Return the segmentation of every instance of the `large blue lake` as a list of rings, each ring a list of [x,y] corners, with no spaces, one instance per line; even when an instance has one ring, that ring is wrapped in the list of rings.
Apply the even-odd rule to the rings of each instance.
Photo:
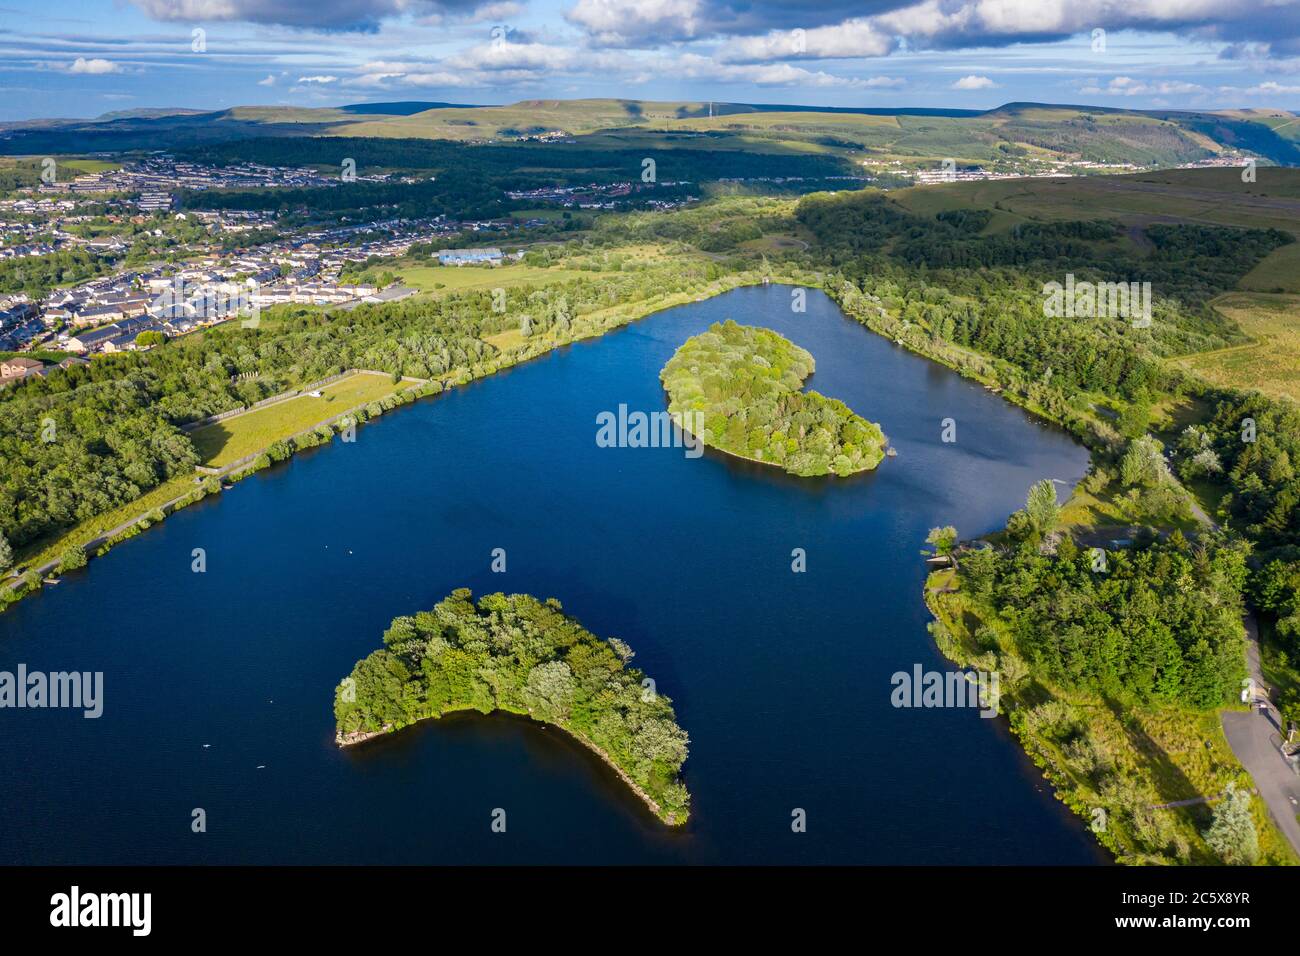
[[[984,390],[848,322],[825,295],[809,290],[806,313],[792,312],[790,288],[749,288],[671,310],[440,397],[397,410],[358,430],[356,442],[314,449],[181,513],[0,616],[0,669],[104,671],[104,716],[88,721],[77,711],[0,710],[0,862],[7,863],[1019,863],[1090,863],[1103,859],[1083,826],[1055,800],[1000,720],[981,719],[975,710],[892,708],[890,675],[899,670],[947,668],[926,630],[921,549],[930,526],[953,523],[965,537],[1000,527],[1038,478],[1075,482],[1087,467],[1084,449]],[[428,608],[457,586],[552,596],[596,634],[626,639],[693,739],[685,772],[695,815],[684,830],[663,828],[594,757],[560,734],[516,718],[465,716],[434,722],[344,753],[333,745],[332,690],[396,616]],[[596,447],[597,412],[665,408],[658,372],[685,338],[724,318],[773,328],[813,353],[818,369],[809,384],[880,424],[900,454],[853,480],[798,479],[712,453],[690,460],[678,449]],[[941,442],[941,419],[956,419],[957,442]],[[206,549],[207,573],[191,572],[192,549]],[[493,809],[507,810],[507,833],[491,832]],[[191,832],[192,809],[206,810],[207,833]],[[507,573],[490,571],[494,548],[506,549]],[[792,549],[805,549],[807,572],[792,573]],[[807,833],[791,832],[793,809],[806,811]]]

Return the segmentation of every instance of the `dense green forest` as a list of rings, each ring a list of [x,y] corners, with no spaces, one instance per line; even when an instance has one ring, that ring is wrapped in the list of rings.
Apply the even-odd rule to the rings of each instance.
[[[1093,391],[1133,398],[1147,391],[1175,389],[1178,379],[1159,362],[1160,358],[1240,343],[1241,332],[1207,304],[1210,297],[1229,289],[1262,258],[1291,238],[1275,230],[1247,230],[1186,225],[1155,225],[1146,230],[1154,249],[1138,258],[1117,241],[1118,227],[1106,222],[1027,223],[1005,234],[982,235],[988,214],[980,210],[928,217],[913,215],[878,192],[806,197],[795,211],[798,221],[818,237],[818,252],[861,292],[872,295],[906,326],[915,324],[932,338],[978,350],[1019,367],[1031,381],[1048,381],[1057,392]],[[1153,303],[1151,327],[1138,328],[1127,318],[1058,319],[1045,315],[1043,284],[1064,281],[1067,274],[1092,282],[1151,282]]]
[[[686,822],[691,798],[678,774],[688,755],[688,735],[677,723],[671,703],[639,669],[628,666],[635,653],[619,639],[601,640],[565,614],[557,600],[540,601],[528,595],[488,594],[474,603],[470,590],[459,588],[429,611],[396,618],[383,636],[384,647],[358,662],[350,676],[336,690],[334,707],[340,735],[400,729],[418,721],[464,710],[526,714],[538,721],[560,727],[597,749],[652,801],[659,816],[672,825]]]
[[[686,341],[664,367],[660,378],[670,398],[669,411],[687,423],[702,414],[705,433],[700,436],[706,444],[729,453],[780,466],[789,473],[801,476],[834,474],[842,476],[876,467],[884,456],[885,438],[879,426],[858,416],[842,402],[802,388],[802,383],[815,369],[812,355],[771,330],[745,326],[727,320]]]
[[[1092,553],[1078,550],[1067,536],[1049,549],[1024,525],[1011,533],[1011,548],[972,551],[960,561],[962,588],[1008,626],[1021,656],[1056,685],[1139,704],[1176,703],[1200,709],[1221,706],[1230,701],[1245,674],[1241,614],[1248,548],[1241,542],[1204,534],[1193,546],[1178,533],[1166,541],[1151,540],[1110,554],[1100,569]]]
[[[1186,478],[1216,477],[1230,488],[1220,505],[1220,511],[1264,552],[1300,557],[1300,442],[1300,408],[1291,403],[1272,400],[1260,395],[1242,396],[1220,395],[1213,416],[1202,426],[1188,427],[1175,447],[1178,472]]]
[[[0,197],[8,196],[18,190],[32,188],[40,185],[42,168],[39,162],[35,160],[20,160],[0,168]]]
[[[1209,480],[1227,488],[1219,505],[1219,517],[1251,541],[1254,549],[1248,593],[1253,605],[1269,627],[1280,652],[1281,666],[1300,666],[1300,475],[1296,474],[1300,456],[1300,408],[1290,403],[1271,400],[1259,395],[1220,395],[1213,415],[1205,425],[1187,427],[1173,448],[1175,467],[1188,480]],[[1300,689],[1280,688],[1279,704],[1288,718],[1300,726]]]

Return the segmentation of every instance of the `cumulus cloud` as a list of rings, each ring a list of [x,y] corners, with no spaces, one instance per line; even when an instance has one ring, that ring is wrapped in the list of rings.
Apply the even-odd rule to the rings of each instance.
[[[704,17],[706,6],[704,0],[658,0],[652,3],[645,0],[577,0],[577,4],[564,15],[570,22],[586,30],[597,44],[609,46],[632,46],[648,41],[652,45],[668,42],[694,39],[706,32]]]
[[[299,84],[312,84],[325,85],[334,83],[338,81],[338,77],[334,75],[312,75],[308,76],[300,76],[297,81]]]
[[[585,29],[596,44],[649,46],[702,38],[725,37],[719,58],[735,62],[884,56],[906,44],[909,48],[967,48],[1060,40],[1102,27],[1108,31],[1137,30],[1170,32],[1228,43],[1266,45],[1273,55],[1295,55],[1300,39],[1300,0],[1265,0],[1264,6],[1232,0],[860,0],[854,3],[831,0],[816,4],[795,4],[782,0],[666,0],[658,4],[641,0],[578,0],[566,15],[570,22]]]
[[[1081,92],[1092,95],[1130,96],[1145,95],[1143,96],[1207,93],[1208,89],[1198,84],[1182,81],[1169,81],[1141,80],[1126,76],[1113,77],[1104,87],[1096,80],[1089,81],[1081,88]]]
[[[469,88],[487,85],[481,78],[463,73],[422,69],[414,65],[406,68],[386,70],[372,70],[357,76],[351,85],[365,88],[388,89],[393,87],[442,88]]]
[[[499,71],[522,70],[554,72],[566,71],[572,67],[579,53],[571,48],[547,45],[542,43],[518,43],[505,41],[472,46],[452,55],[443,61],[445,65],[458,69]]]
[[[448,14],[471,16],[481,7],[489,5],[480,0],[131,0],[134,4],[154,19],[191,23],[221,21],[240,21],[263,24],[272,24],[308,29],[374,31],[384,19],[408,13],[429,15]]]
[[[68,68],[70,72],[81,74],[106,74],[120,72],[120,67],[115,63],[106,59],[77,57]]]
[[[1300,85],[1292,85],[1282,84],[1275,81],[1265,81],[1254,86],[1243,89],[1239,87],[1221,86],[1218,90],[1223,93],[1256,97],[1280,96],[1284,95],[1293,96],[1300,93]]]
[[[955,90],[971,91],[976,90],[990,89],[998,86],[991,79],[986,76],[976,75],[968,75],[959,79],[951,84],[951,88]]]
[[[725,64],[697,54],[686,53],[675,58],[664,68],[671,69],[675,76],[729,83],[749,83],[763,87],[846,88],[864,89],[892,82],[887,78],[862,79],[831,74],[823,71],[812,71],[786,63],[764,64]]]
[[[876,57],[888,55],[897,45],[897,40],[866,19],[852,19],[835,26],[809,29],[798,28],[770,32],[763,36],[737,38],[726,43],[719,49],[718,58],[724,61],[741,62],[753,62],[801,58],[811,59]]]
[[[465,18],[472,22],[502,22],[507,19],[520,15],[525,9],[524,4],[513,0],[502,0],[502,2],[489,2],[472,10]]]

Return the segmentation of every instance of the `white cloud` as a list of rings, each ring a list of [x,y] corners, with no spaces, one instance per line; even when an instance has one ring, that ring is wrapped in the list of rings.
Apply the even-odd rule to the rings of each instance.
[[[708,32],[704,27],[705,4],[700,0],[577,0],[576,5],[565,14],[566,20],[585,29],[600,46],[633,46],[643,42],[653,46],[664,42],[693,39]]]
[[[297,81],[298,83],[315,84],[320,84],[322,85],[336,83],[339,77],[332,75],[314,75],[310,76],[300,76]]]
[[[194,23],[218,21],[240,21],[317,30],[375,31],[384,20],[412,13],[429,15],[470,16],[483,4],[478,0],[131,0],[135,5],[155,20]]]
[[[485,80],[462,72],[430,71],[412,68],[392,71],[374,71],[365,73],[357,77],[352,85],[380,89],[386,89],[394,86],[466,88],[488,85]]]
[[[743,37],[725,43],[718,51],[718,60],[737,62],[751,62],[801,58],[809,59],[878,57],[888,55],[895,46],[895,39],[880,31],[867,19],[852,19],[838,25],[805,30],[797,28],[791,30],[773,31],[761,37]]]
[[[998,86],[991,79],[985,76],[977,75],[968,75],[963,77],[951,84],[951,89],[968,91],[990,89]]]
[[[522,70],[537,70],[551,72],[567,71],[574,65],[579,56],[578,52],[570,48],[546,45],[541,43],[515,43],[506,41],[498,43],[489,43],[467,48],[445,59],[442,63],[454,69],[474,69],[495,71]]]
[[[786,63],[758,64],[725,64],[697,54],[686,53],[664,62],[663,71],[671,71],[671,75],[730,83],[752,83],[758,86],[772,86],[822,88],[840,87],[860,89],[882,85],[881,81],[889,78],[861,79],[830,74],[823,71],[812,71]]]
[[[520,15],[525,9],[523,4],[512,0],[502,0],[502,2],[489,2],[474,10],[467,18],[468,22],[485,22],[502,23],[509,19]]]
[[[1300,0],[1266,0],[1261,5],[1232,0],[923,0],[861,4],[887,8],[882,12],[852,12],[848,4],[824,0],[809,9],[782,2],[737,4],[734,0],[708,0],[704,6],[695,5],[691,37],[730,36],[718,50],[718,58],[737,62],[885,56],[898,49],[968,49],[1087,36],[1098,26],[1112,33],[1127,31],[1171,32],[1203,41],[1231,43],[1252,56],[1295,56],[1300,30]],[[609,14],[600,29],[617,32],[622,10],[631,18],[641,0],[579,0],[579,7],[596,7]],[[684,38],[668,31],[657,37],[660,42]],[[570,17],[572,21],[586,26],[582,18]]]
[[[1265,81],[1257,85],[1244,89],[1238,87],[1224,86],[1219,88],[1221,92],[1232,94],[1243,94],[1249,96],[1271,96],[1300,94],[1300,85],[1289,85],[1281,84],[1275,81]]]
[[[275,86],[276,78],[273,74],[269,74],[263,79],[258,81],[258,85],[263,86]]]
[[[1098,81],[1094,80],[1089,81],[1081,88],[1080,92],[1091,95],[1131,96],[1142,95],[1148,96],[1205,93],[1209,91],[1198,84],[1181,81],[1152,81],[1140,80],[1127,76],[1118,76],[1112,78],[1106,86],[1100,86]]]
[[[120,72],[119,66],[111,61],[100,58],[90,58],[78,57],[68,68],[72,73],[85,74],[106,74]]]

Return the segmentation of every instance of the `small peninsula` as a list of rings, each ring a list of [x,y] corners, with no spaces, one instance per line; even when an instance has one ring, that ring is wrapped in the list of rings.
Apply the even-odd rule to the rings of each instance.
[[[847,475],[876,468],[883,457],[887,441],[879,425],[860,417],[842,402],[813,391],[802,391],[802,384],[815,369],[813,355],[771,330],[740,325],[729,319],[684,342],[661,372],[661,381],[670,398],[669,410],[678,422],[703,421],[703,443],[729,454],[780,467],[796,476]]]
[[[471,590],[460,588],[426,612],[395,618],[383,637],[385,646],[362,659],[335,691],[336,742],[345,747],[429,719],[464,710],[516,713],[564,730],[601,757],[665,824],[680,825],[688,819],[690,798],[679,774],[688,753],[688,734],[677,724],[671,703],[640,670],[627,666],[635,653],[619,639],[601,640],[565,614],[555,598],[542,602],[529,595],[488,594],[474,602]]]

